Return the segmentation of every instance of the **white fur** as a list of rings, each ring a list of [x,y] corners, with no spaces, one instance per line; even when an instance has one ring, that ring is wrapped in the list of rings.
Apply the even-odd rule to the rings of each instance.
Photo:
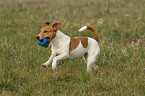
[[[49,59],[46,63],[42,64],[42,66],[48,66],[52,61],[52,69],[54,70],[56,67],[57,61],[60,60],[68,58],[75,58],[84,56],[85,53],[87,53],[87,58],[85,58],[85,60],[87,63],[87,71],[90,71],[92,68],[92,66],[95,70],[97,67],[97,65],[95,65],[95,61],[96,61],[98,54],[99,56],[100,50],[99,46],[96,40],[88,37],[88,47],[86,48],[83,47],[80,40],[79,44],[76,49],[72,50],[69,54],[69,47],[70,41],[70,37],[69,37],[60,31],[58,30],[56,33],[56,37],[52,40],[51,45],[52,43],[52,54]],[[81,30],[85,30],[86,27],[84,26],[85,27],[81,28]]]
[[[80,32],[86,30],[87,28],[87,26],[84,26],[80,29],[79,30]]]
[[[65,53],[63,52],[67,53],[65,52],[69,53],[69,49],[70,37],[66,35],[59,30],[56,32],[56,37],[52,40],[51,45],[52,43],[52,51],[58,54]]]

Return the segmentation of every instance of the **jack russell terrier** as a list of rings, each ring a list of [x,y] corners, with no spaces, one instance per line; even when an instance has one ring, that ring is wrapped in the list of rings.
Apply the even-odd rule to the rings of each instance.
[[[57,61],[60,60],[68,58],[75,58],[84,56],[84,60],[87,64],[87,71],[90,71],[93,67],[93,69],[97,69],[98,67],[95,63],[96,60],[100,52],[100,48],[97,41],[98,41],[98,32],[90,25],[85,26],[80,29],[79,31],[82,31],[87,29],[91,30],[93,34],[93,38],[87,37],[77,37],[73,38],[66,35],[59,30],[61,24],[60,22],[56,22],[50,26],[49,27],[50,22],[45,22],[44,26],[40,29],[40,34],[36,37],[39,41],[40,40],[44,38],[49,38],[49,45],[51,44],[52,46],[51,51],[52,49],[52,53],[48,61],[41,65],[44,67],[48,66],[52,61],[52,68],[53,70],[56,69]]]

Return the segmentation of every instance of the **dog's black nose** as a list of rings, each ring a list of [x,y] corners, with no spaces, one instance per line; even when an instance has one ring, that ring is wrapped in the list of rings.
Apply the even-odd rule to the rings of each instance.
[[[36,39],[39,40],[40,38],[41,37],[37,36]]]

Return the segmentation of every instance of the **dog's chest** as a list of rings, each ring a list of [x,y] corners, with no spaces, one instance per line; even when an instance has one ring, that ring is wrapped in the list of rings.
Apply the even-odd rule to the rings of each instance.
[[[61,42],[62,43],[57,43],[57,45],[52,45],[52,51],[56,52],[58,54],[65,53],[63,52],[68,52],[69,51],[68,46],[69,48],[69,44],[67,44],[68,42],[63,43]]]
[[[53,51],[58,54],[65,53],[65,52],[69,52],[69,47],[70,37],[69,37],[66,35],[65,35],[59,31],[58,30],[56,37],[52,42],[52,51]]]

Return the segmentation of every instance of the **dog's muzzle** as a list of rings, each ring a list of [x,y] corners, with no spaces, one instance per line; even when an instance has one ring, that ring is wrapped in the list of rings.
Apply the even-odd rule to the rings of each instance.
[[[36,39],[39,40],[40,38],[40,36],[36,36]]]

